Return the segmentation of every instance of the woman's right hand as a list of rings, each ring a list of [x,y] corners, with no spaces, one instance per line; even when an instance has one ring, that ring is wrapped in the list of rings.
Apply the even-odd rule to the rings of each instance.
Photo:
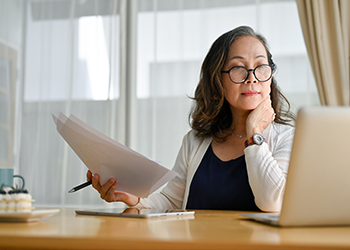
[[[97,173],[93,175],[91,171],[89,170],[88,169],[87,176],[87,181],[88,181],[92,180],[92,184],[93,188],[97,190],[100,194],[100,197],[107,202],[115,202],[120,201],[125,203],[129,206],[133,206],[139,203],[139,197],[123,192],[119,191],[115,191],[116,187],[118,186],[118,182],[112,178],[102,185],[99,184],[99,177]]]
[[[262,134],[265,129],[274,121],[275,117],[275,113],[271,103],[270,97],[268,97],[262,101],[253,111],[251,111],[247,118],[246,123],[246,132],[247,138],[251,137],[256,133]]]

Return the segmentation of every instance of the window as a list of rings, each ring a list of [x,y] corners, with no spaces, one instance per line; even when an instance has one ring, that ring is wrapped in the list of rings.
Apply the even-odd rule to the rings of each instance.
[[[277,67],[276,79],[282,91],[290,101],[295,112],[303,105],[319,104],[317,91],[309,62],[300,24],[296,2],[288,0],[282,1],[263,0],[259,1],[148,1],[139,0],[137,8],[137,69],[136,96],[137,108],[133,123],[138,124],[136,130],[132,130],[133,141],[131,145],[139,151],[161,162],[168,167],[172,167],[183,136],[190,128],[188,124],[188,115],[191,104],[189,97],[193,97],[199,78],[201,64],[212,43],[222,34],[240,25],[248,25],[264,35],[267,39]]]
[[[36,206],[59,205],[81,206],[105,204],[93,189],[87,189],[70,196],[66,191],[85,180],[86,168],[80,160],[56,131],[51,115],[61,112],[67,115],[73,114],[91,126],[148,157],[161,162],[165,167],[172,168],[184,134],[189,131],[188,116],[194,91],[198,82],[201,64],[212,43],[219,35],[240,25],[248,25],[260,32],[267,38],[278,69],[276,77],[282,91],[292,103],[294,110],[304,105],[319,104],[317,91],[309,63],[300,25],[295,0],[215,0],[86,0],[82,1],[66,0],[2,0],[0,4],[0,14],[4,6],[16,10],[14,15],[0,16],[0,42],[3,36],[2,29],[9,19],[24,21],[17,23],[23,37],[17,39],[20,49],[21,81],[18,85],[22,92],[20,120],[21,124],[18,172],[25,177],[28,189],[36,200]],[[0,138],[1,142],[13,133],[9,117],[14,113],[13,109],[6,108],[10,113],[0,111]],[[14,98],[13,93],[8,90],[9,75],[0,73],[0,105],[12,105],[9,98]],[[7,60],[0,59],[0,71],[11,66]],[[9,153],[1,150],[1,157],[5,159]],[[8,143],[0,144],[0,149],[9,148]],[[12,67],[9,72],[17,72]]]

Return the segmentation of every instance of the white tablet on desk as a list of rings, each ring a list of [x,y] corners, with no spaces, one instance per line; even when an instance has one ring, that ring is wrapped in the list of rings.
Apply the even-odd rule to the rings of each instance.
[[[168,217],[173,216],[171,217],[180,216],[193,216],[195,212],[196,211],[189,211],[181,209],[150,209],[124,208],[109,208],[105,209],[95,209],[79,210],[75,210],[76,214],[85,215],[91,215],[108,216],[121,217],[144,218],[151,218]]]

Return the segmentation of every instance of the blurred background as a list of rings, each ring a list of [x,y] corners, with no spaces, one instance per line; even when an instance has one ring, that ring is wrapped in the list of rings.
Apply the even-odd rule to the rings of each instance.
[[[167,168],[172,168],[184,134],[189,131],[188,116],[194,91],[199,79],[200,66],[211,45],[218,36],[240,25],[249,25],[267,38],[277,69],[276,79],[282,91],[290,101],[295,112],[302,106],[319,105],[317,90],[307,54],[299,19],[297,5],[293,0],[74,0],[0,0],[0,167],[14,167],[15,171],[26,178],[26,187],[36,201],[33,206],[108,206],[90,186],[74,194],[66,193],[69,189],[85,181],[87,168],[59,135],[51,115],[57,115],[61,112],[67,116],[73,114],[94,128],[144,155],[160,162]]]

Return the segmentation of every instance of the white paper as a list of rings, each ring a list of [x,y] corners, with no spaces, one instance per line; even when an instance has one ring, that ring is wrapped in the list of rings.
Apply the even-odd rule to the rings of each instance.
[[[100,184],[105,184],[111,177],[118,181],[118,186],[116,190],[126,192],[143,198],[147,197],[170,180],[176,176],[176,173],[164,167],[157,162],[152,160],[114,140],[91,127],[86,124],[73,115],[68,118],[61,113],[58,118],[53,115],[54,121],[60,134],[93,174],[97,173],[100,177]]]

